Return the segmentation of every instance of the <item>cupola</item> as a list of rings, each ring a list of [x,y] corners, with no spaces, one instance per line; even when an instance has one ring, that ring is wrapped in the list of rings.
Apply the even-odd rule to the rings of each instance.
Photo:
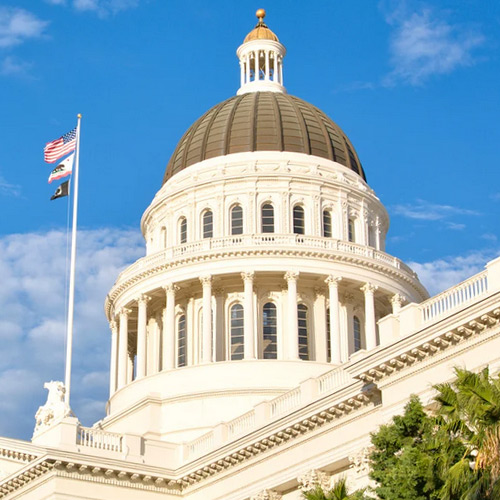
[[[268,27],[264,22],[266,13],[264,9],[259,9],[256,13],[258,22],[254,29],[246,36],[242,45],[237,49],[237,53],[240,63],[240,77],[241,83],[240,88],[237,93],[239,95],[251,92],[264,91],[279,92],[286,93],[283,83],[283,59],[286,53],[285,47],[280,43],[278,38]]]

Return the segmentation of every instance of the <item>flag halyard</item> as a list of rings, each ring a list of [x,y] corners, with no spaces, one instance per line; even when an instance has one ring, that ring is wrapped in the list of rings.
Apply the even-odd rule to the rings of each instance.
[[[44,158],[45,162],[49,163],[53,163],[58,160],[58,159],[75,150],[76,144],[77,132],[77,128],[75,128],[58,139],[47,143],[44,149]]]

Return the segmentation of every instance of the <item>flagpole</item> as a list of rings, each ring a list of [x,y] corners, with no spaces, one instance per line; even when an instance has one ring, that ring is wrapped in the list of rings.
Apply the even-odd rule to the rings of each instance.
[[[81,119],[82,115],[78,113],[75,159],[74,171],[72,176],[73,184],[73,208],[72,231],[71,248],[70,271],[68,306],[67,331],[66,359],[65,376],[65,403],[68,410],[70,409],[71,370],[72,360],[73,329],[74,309],[75,270],[76,264],[76,247],[77,225],[78,191],[79,167],[80,130]]]

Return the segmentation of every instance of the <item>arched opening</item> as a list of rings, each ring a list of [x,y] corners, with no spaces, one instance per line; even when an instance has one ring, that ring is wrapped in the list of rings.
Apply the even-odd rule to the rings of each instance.
[[[362,347],[361,336],[361,323],[358,317],[354,315],[353,320],[353,326],[354,348],[354,352],[360,351]]]
[[[355,222],[354,219],[350,218],[349,217],[348,224],[348,240],[351,242],[355,242],[356,240]]]
[[[263,359],[277,359],[277,309],[274,303],[268,302],[263,307]]]
[[[178,318],[177,327],[178,325],[177,332],[178,345],[177,354],[177,366],[182,367],[187,365],[187,348],[186,325],[186,315],[182,315]]]
[[[244,312],[242,304],[234,304],[230,310],[230,360],[242,360],[244,356]]]
[[[239,205],[235,205],[231,210],[231,216],[230,214],[231,224],[231,235],[239,235],[243,234],[243,208]]]
[[[299,358],[302,360],[309,360],[308,323],[308,310],[307,306],[303,304],[298,304],[298,338]]]
[[[203,226],[203,238],[212,238],[213,236],[213,214],[211,210],[206,210],[203,214],[202,220]]]
[[[324,210],[323,213],[323,236],[326,237],[331,238],[333,234],[332,227],[332,215],[330,211],[331,210]]]
[[[262,206],[261,213],[261,217],[262,233],[274,233],[274,208],[272,204],[267,203]]]
[[[302,206],[295,206],[293,209],[293,232],[296,234],[305,235],[305,214],[304,210]]]
[[[183,244],[187,242],[187,220],[185,217],[181,217],[179,221],[179,240],[180,244]]]

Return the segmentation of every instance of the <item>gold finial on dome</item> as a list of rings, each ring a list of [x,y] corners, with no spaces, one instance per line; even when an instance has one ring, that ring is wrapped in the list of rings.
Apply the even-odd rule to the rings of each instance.
[[[265,9],[258,9],[256,12],[256,17],[258,18],[258,22],[254,29],[248,34],[244,40],[244,43],[249,41],[256,40],[270,40],[274,41],[279,42],[278,38],[267,26],[264,22],[264,19],[266,15]]]

